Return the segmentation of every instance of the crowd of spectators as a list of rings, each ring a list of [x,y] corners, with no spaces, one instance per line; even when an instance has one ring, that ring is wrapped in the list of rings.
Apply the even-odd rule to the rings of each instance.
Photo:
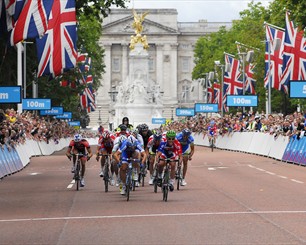
[[[42,117],[38,116],[36,112],[25,111],[21,113],[17,113],[14,109],[5,109],[7,110],[0,109],[0,147],[3,147],[5,145],[10,149],[17,144],[22,144],[28,139],[32,139],[38,141],[44,141],[48,143],[52,139],[56,144],[60,138],[70,137],[77,131],[72,127],[68,126],[67,122],[56,119],[52,117]]]
[[[304,137],[306,130],[306,124],[305,120],[306,114],[302,114],[301,112],[295,112],[292,114],[286,115],[280,114],[270,114],[267,118],[265,112],[259,113],[258,112],[252,113],[243,113],[239,112],[235,114],[227,114],[223,117],[221,117],[217,114],[211,116],[209,112],[208,116],[200,113],[193,117],[189,117],[183,120],[174,121],[162,128],[165,131],[172,129],[178,132],[187,127],[193,132],[198,134],[201,133],[205,135],[207,132],[207,128],[213,120],[217,126],[219,135],[236,132],[257,132],[268,133],[276,138],[280,135],[289,136],[289,137],[296,136],[297,139]]]
[[[161,126],[162,131],[166,131],[171,129],[178,132],[185,128],[189,128],[193,132],[197,134],[206,134],[211,121],[215,122],[218,128],[218,134],[221,135],[236,132],[246,132],[250,131],[257,132],[268,133],[276,137],[282,135],[291,137],[294,136],[298,139],[305,136],[306,129],[305,114],[297,112],[285,116],[281,114],[272,114],[267,117],[264,112],[260,113],[243,113],[239,112],[235,114],[226,114],[223,118],[216,114],[198,114],[193,117],[188,117],[170,122],[165,125]],[[69,126],[66,121],[56,119],[52,116],[42,117],[38,116],[36,112],[25,111],[21,113],[17,113],[14,109],[0,109],[0,147],[6,145],[9,149],[17,144],[24,143],[26,139],[32,139],[38,141],[44,141],[48,143],[52,139],[56,144],[60,138],[72,137],[79,129]],[[81,132],[84,138],[96,137],[98,132],[88,130]]]

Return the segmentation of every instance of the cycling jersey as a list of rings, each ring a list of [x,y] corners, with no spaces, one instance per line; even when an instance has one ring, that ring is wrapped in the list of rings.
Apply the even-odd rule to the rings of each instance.
[[[159,152],[161,152],[161,158],[167,158],[176,159],[178,155],[182,154],[182,149],[180,144],[178,140],[175,139],[173,142],[173,144],[171,145],[166,141],[160,143],[160,145],[158,149]]]
[[[208,132],[210,136],[215,136],[217,132],[217,128],[215,124],[214,126],[209,126],[208,128]]]
[[[163,138],[159,141],[154,140],[154,135],[151,135],[149,138],[147,145],[147,147],[149,151],[150,154],[156,154],[156,152],[159,146],[162,141],[166,141],[166,138],[165,137],[161,137]]]
[[[112,152],[112,151],[114,144],[115,137],[114,135],[110,135],[110,138],[106,139],[102,136],[100,137],[98,141],[99,151],[103,151],[104,150],[108,152],[110,155]]]
[[[190,145],[194,144],[194,139],[192,135],[191,135],[187,137],[189,138],[185,139],[182,132],[178,134],[177,133],[176,139],[180,142],[182,149],[182,153],[185,154],[189,153],[190,151]]]
[[[87,140],[83,139],[81,141],[77,142],[76,142],[73,140],[71,140],[69,146],[68,146],[71,150],[72,148],[85,155],[86,154],[86,150],[84,149],[89,149],[90,147],[89,142]]]
[[[135,152],[139,151],[140,152],[144,152],[144,150],[139,142],[137,142],[137,144],[135,148],[131,148],[127,147],[128,140],[127,142],[127,140],[123,142],[122,143],[122,144],[118,150],[121,154],[121,157],[124,163],[125,161],[126,163],[126,159],[131,158]]]

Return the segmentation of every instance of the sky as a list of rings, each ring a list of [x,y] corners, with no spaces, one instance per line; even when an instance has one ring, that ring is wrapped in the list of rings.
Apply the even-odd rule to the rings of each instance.
[[[169,8],[176,8],[178,12],[178,22],[197,22],[203,18],[209,22],[230,22],[234,19],[239,19],[239,13],[243,10],[248,8],[248,4],[252,1],[248,0],[130,0],[130,3],[128,4],[129,8]],[[268,6],[272,0],[254,0],[255,3],[261,2],[263,6]]]

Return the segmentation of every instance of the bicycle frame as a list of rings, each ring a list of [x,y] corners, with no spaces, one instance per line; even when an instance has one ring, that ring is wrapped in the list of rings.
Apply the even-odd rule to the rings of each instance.
[[[108,188],[110,179],[109,171],[110,163],[110,154],[99,154],[99,156],[105,157],[104,171],[103,176],[104,184],[105,188],[105,192],[108,192]]]
[[[76,162],[76,166],[74,175],[73,179],[74,178],[76,185],[76,190],[78,191],[80,186],[81,176],[82,166],[81,162],[81,158],[87,155],[85,155],[81,153],[78,153],[74,154],[74,153],[71,155],[75,155],[77,158]]]
[[[137,162],[139,165],[140,161],[139,159],[134,159],[128,158],[130,159],[126,159],[127,163],[128,163],[128,167],[126,173],[126,185],[125,183],[126,189],[126,193],[127,201],[129,201],[130,195],[130,190],[135,190],[135,180],[133,180],[133,163]]]

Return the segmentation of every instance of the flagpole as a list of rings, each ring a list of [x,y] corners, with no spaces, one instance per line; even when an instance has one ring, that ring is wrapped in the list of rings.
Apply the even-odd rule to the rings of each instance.
[[[266,22],[264,22],[264,25],[267,25],[273,27],[273,28],[278,29],[284,31],[285,31],[285,29],[274,25]]]
[[[17,46],[17,85],[22,87],[22,56],[23,46],[20,41],[16,46]],[[17,106],[17,110],[20,115],[22,112],[22,103],[19,103]],[[22,92],[21,98],[23,98],[23,90],[21,90]]]

